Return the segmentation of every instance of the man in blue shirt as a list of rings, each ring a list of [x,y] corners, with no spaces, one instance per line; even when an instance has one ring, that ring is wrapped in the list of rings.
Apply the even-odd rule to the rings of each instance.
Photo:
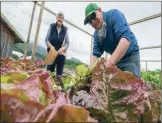
[[[107,61],[107,66],[109,67],[114,65],[118,66],[121,70],[125,71],[129,71],[133,73],[136,77],[141,77],[140,66],[140,61],[139,48],[136,37],[135,36],[130,29],[125,17],[119,10],[115,9],[113,9],[109,11],[103,12],[100,7],[98,7],[95,3],[91,3],[86,7],[85,14],[85,18],[84,22],[85,26],[88,22],[95,30],[93,37],[94,38],[93,45],[93,54],[92,61],[91,65],[93,65],[97,60],[102,55],[104,51],[110,54],[111,54],[111,56]]]

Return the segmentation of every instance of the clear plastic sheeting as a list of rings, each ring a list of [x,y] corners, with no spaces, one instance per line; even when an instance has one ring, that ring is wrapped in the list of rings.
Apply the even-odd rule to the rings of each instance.
[[[46,11],[43,11],[42,19],[40,29],[38,41],[39,45],[40,45],[46,48],[45,39],[47,33],[49,28],[50,24],[56,22],[56,17],[50,13]],[[36,26],[35,30],[36,32],[37,24]]]
[[[148,62],[146,63],[145,61],[141,61],[140,65],[141,63],[141,70],[144,71],[148,70],[149,71],[161,70],[161,62]],[[147,64],[147,65],[146,66],[146,64]]]
[[[148,47],[161,45],[161,25],[160,27],[161,23],[161,18],[159,18],[161,17],[150,20],[140,23],[130,26],[130,27],[132,31],[135,35],[138,41],[139,46],[140,48],[144,47]],[[155,50],[157,49],[152,49]]]
[[[150,49],[140,50],[140,52],[141,60],[161,60],[161,48],[157,48],[155,49]]]
[[[141,60],[148,60],[149,61],[150,60],[154,60],[161,61],[161,48],[157,48],[155,49],[150,49],[140,50],[140,56]],[[148,62],[148,66],[147,64],[148,68],[146,69],[150,70],[161,69],[161,62]],[[141,64],[142,68],[145,68],[146,64],[145,66],[146,62],[142,61]]]
[[[34,16],[32,28],[30,40],[30,42],[34,42],[35,38],[36,31],[38,22],[39,15],[40,9],[39,5],[38,7],[37,5],[35,11]],[[27,31],[28,33],[29,28],[29,26]],[[33,5],[32,8],[33,10]],[[31,20],[31,17],[30,18]],[[40,29],[40,31],[41,31],[41,30]],[[40,37],[40,34],[39,35]],[[39,41],[38,40],[38,42],[39,42]],[[38,43],[38,45],[39,45],[39,44]]]
[[[1,11],[4,15],[9,21],[16,29],[21,35],[25,40],[27,39],[28,31],[31,15],[32,10],[33,2],[1,2]]]
[[[156,14],[161,12],[161,6],[160,2],[95,2],[103,11],[107,11],[111,9],[119,9],[125,16],[128,22],[131,22],[142,18]],[[86,6],[91,2],[46,2],[45,5],[47,7],[53,11],[57,13],[59,11],[63,11],[65,14],[65,18],[71,22],[77,25],[83,29],[89,31],[87,32],[93,33],[94,29],[88,25],[84,26],[85,10]]]
[[[72,57],[79,59],[85,63],[89,64],[90,62],[90,53],[91,41],[92,37],[86,34],[75,28],[70,26],[70,25],[65,22],[64,21],[65,26],[67,26],[69,34],[69,38],[70,42],[68,53],[69,58]]]

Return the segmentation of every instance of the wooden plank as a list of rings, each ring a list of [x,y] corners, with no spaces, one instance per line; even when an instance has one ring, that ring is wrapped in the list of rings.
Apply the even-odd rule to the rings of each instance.
[[[1,11],[1,19],[8,28],[13,32],[14,36],[18,39],[18,43],[21,42],[19,43],[23,43],[26,41],[24,39],[20,34],[15,28],[3,14]]]
[[[36,32],[34,43],[32,51],[32,56],[31,60],[34,61],[34,59],[36,51],[38,39],[40,28],[42,18],[43,10],[43,9],[45,2],[43,1],[41,5],[39,16],[37,27]]]
[[[33,6],[31,18],[29,28],[27,40],[25,47],[24,54],[24,58],[26,58],[28,50],[29,43],[30,39],[31,31],[33,23],[34,15],[37,1],[34,1],[34,5]]]

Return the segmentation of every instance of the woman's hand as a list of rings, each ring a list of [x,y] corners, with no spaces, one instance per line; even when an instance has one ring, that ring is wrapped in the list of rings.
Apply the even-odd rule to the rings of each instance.
[[[60,48],[58,51],[58,54],[62,54],[64,52],[64,48]]]
[[[47,44],[48,48],[53,49],[55,49],[53,45],[49,42]]]

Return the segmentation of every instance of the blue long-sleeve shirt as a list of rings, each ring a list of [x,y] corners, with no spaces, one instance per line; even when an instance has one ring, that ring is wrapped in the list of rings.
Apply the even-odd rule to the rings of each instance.
[[[69,46],[69,38],[68,31],[67,29],[65,36],[65,45],[64,43],[65,50],[67,50]],[[49,41],[50,43],[49,39],[51,31],[51,24],[48,30],[47,34],[45,38],[45,43],[47,44]],[[58,31],[58,36],[59,34],[59,32],[62,30]]]
[[[93,37],[94,37],[93,46],[93,55],[100,58],[104,51],[105,51],[110,54],[112,54],[115,50],[121,38],[126,38],[130,43],[130,45],[123,58],[122,59],[126,57],[127,56],[133,55],[135,54],[139,54],[139,47],[136,38],[130,29],[128,24],[124,16],[120,11],[116,9],[112,9],[112,10],[105,12],[103,12],[103,19],[105,23],[106,21],[107,28],[107,32],[106,36],[103,40],[99,40],[98,34],[97,31],[95,31]]]

